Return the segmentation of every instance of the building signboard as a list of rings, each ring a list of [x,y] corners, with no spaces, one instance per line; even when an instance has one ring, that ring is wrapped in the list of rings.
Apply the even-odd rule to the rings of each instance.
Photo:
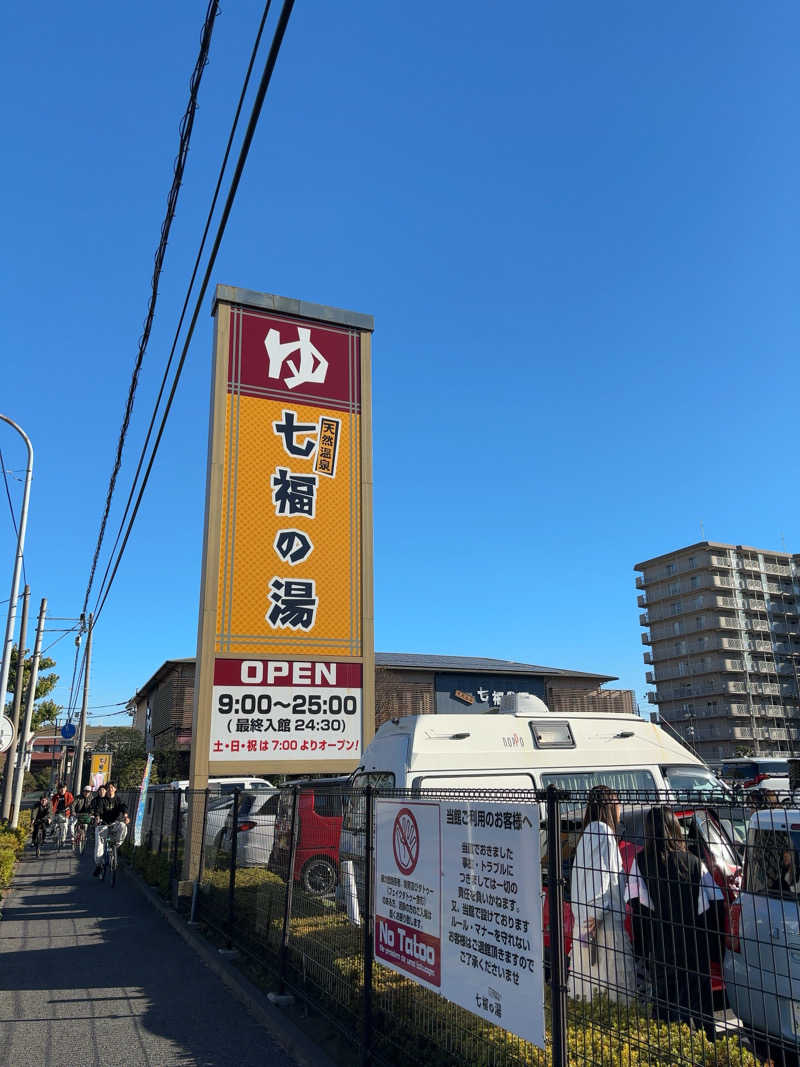
[[[214,307],[216,330],[202,591],[190,778],[193,787],[203,787],[208,774],[353,770],[375,726],[361,711],[374,706],[374,652],[372,630],[372,569],[370,363],[371,317],[218,285]]]
[[[541,866],[537,809],[530,805],[463,800],[410,801],[378,797],[375,803],[374,943],[376,960],[543,1049],[545,1041]]]

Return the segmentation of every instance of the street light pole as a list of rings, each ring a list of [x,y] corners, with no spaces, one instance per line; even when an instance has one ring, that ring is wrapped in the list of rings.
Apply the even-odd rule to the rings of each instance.
[[[93,617],[90,613],[88,619],[87,639],[84,672],[83,699],[78,734],[78,740],[76,748],[73,783],[73,795],[79,796],[82,786],[82,776],[88,706],[89,678],[91,661]]]
[[[0,419],[13,427],[23,438],[27,447],[28,459],[22,506],[18,530],[16,556],[13,572],[0,674],[0,711],[4,710],[16,618],[19,581],[22,564],[33,466],[33,449],[30,439],[20,426],[7,416],[0,414]]]
[[[23,603],[19,636],[17,673],[12,714],[11,718],[14,726],[16,741],[9,749],[6,755],[2,796],[2,806],[0,814],[3,820],[8,820],[13,796],[13,781],[15,770],[15,755],[18,749],[20,717],[20,711],[22,704],[25,657],[26,651],[25,644],[27,629],[30,589],[26,583],[23,594]]]

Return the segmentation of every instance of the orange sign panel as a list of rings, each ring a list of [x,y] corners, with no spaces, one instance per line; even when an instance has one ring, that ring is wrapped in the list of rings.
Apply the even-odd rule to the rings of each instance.
[[[233,306],[230,317],[215,652],[271,655],[362,656],[361,375],[360,330]]]

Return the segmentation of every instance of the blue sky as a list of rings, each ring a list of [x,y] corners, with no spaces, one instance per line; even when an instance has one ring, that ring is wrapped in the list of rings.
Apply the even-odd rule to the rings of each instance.
[[[702,538],[727,541],[800,551],[800,506],[796,489],[798,301],[798,10],[796,5],[527,3],[331,4],[298,0],[212,280],[374,314],[375,644],[379,650],[487,656],[614,674],[640,695],[646,690],[632,567],[636,561]],[[0,82],[6,104],[3,172],[3,411],[28,430],[37,452],[25,564],[35,606],[46,594],[53,617],[80,612],[135,354],[205,3],[110,5],[90,1],[78,8],[18,8],[7,22]],[[166,658],[195,654],[212,326],[207,298],[154,473],[126,556],[96,632],[90,705],[125,701]],[[188,279],[261,8],[257,3],[226,4],[217,23],[118,494],[124,502]],[[0,599],[7,597],[15,542],[7,507],[0,501]],[[7,467],[24,468],[23,444],[5,427],[0,442]],[[73,666],[69,637],[56,646],[64,703]]]

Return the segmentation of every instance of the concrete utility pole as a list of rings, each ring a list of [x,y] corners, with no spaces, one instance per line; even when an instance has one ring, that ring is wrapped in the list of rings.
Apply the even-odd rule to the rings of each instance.
[[[27,629],[30,592],[30,588],[27,584],[24,589],[20,630],[19,637],[17,674],[13,705],[12,719],[15,731],[15,743],[11,746],[6,754],[2,798],[2,807],[0,814],[3,820],[8,820],[10,811],[13,792],[13,781],[15,762],[15,754],[19,746],[19,723],[24,679],[25,645]]]
[[[82,774],[85,740],[89,687],[89,680],[91,660],[93,617],[91,612],[88,617],[88,625],[84,677],[83,696],[78,735],[78,743],[76,749],[72,792],[76,797],[80,794],[82,786]]]
[[[32,661],[30,678],[27,693],[23,727],[18,737],[18,754],[16,774],[14,786],[14,799],[11,823],[12,827],[17,828],[21,802],[26,758],[26,751],[34,707],[42,640],[47,606],[47,599],[43,597],[40,607]]]
[[[13,427],[24,439],[28,453],[28,460],[22,506],[18,531],[16,555],[11,587],[4,644],[0,669],[0,710],[4,709],[16,617],[19,581],[22,564],[33,464],[33,449],[29,438],[21,428],[7,416],[0,414],[0,419]]]

